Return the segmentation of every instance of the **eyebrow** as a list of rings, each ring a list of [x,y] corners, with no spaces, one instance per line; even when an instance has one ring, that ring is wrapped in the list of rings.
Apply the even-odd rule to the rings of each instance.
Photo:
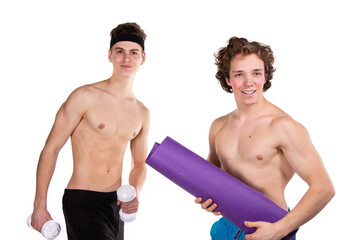
[[[246,71],[243,70],[235,70],[230,73],[241,73]],[[260,69],[252,69],[251,71],[259,72],[260,71],[264,71],[264,69],[262,68],[258,68]]]
[[[117,47],[113,50],[124,50],[126,49],[119,47]],[[128,51],[141,51],[138,49],[131,49]]]

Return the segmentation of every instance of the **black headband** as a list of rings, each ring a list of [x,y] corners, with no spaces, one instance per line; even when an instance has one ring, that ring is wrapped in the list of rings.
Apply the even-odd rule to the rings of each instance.
[[[138,35],[123,33],[125,34],[119,34],[115,37],[111,39],[110,46],[110,50],[112,47],[112,46],[118,42],[123,41],[129,41],[137,43],[142,47],[143,51],[145,50],[144,47],[144,41],[141,37],[137,36]]]

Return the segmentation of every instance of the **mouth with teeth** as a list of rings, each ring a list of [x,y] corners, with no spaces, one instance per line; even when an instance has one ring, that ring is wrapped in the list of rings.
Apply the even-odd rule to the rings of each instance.
[[[254,90],[250,91],[240,91],[244,94],[247,95],[251,95],[255,93],[256,91],[257,90]]]

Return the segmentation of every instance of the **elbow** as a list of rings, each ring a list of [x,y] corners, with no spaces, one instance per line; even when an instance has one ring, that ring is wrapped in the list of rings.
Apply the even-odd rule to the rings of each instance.
[[[133,166],[132,166],[130,171],[132,174],[141,175],[146,175],[147,171],[146,164],[144,163],[136,163],[138,164],[133,164]]]
[[[49,146],[47,143],[44,148],[42,150],[40,155],[51,156],[58,156],[59,152],[60,152],[61,148],[60,146]]]
[[[143,162],[133,162],[131,168],[132,169],[145,169],[146,171],[146,165],[145,161]]]
[[[329,201],[334,197],[336,193],[334,185],[331,183],[329,187],[328,193],[329,195]]]
[[[324,205],[328,204],[335,195],[335,190],[334,186],[331,181],[331,180],[327,181],[324,181],[322,182],[311,186],[310,189],[312,188],[314,190],[314,194],[319,197],[319,198]]]
[[[331,202],[330,201],[335,195],[335,188],[331,181],[325,185],[327,187],[323,188],[323,192],[324,200],[325,198],[327,202]]]
[[[54,149],[50,149],[45,147],[41,152],[40,155],[39,162],[43,162],[52,163],[56,162],[58,155],[60,151],[61,150]]]

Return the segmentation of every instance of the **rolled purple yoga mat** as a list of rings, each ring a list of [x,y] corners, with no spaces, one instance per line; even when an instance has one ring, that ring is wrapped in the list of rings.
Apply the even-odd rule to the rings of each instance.
[[[199,156],[167,136],[161,144],[155,143],[146,161],[146,163],[179,186],[191,194],[196,197],[201,197],[205,200],[210,198],[214,200],[218,205],[217,211],[221,211],[222,215],[246,233],[252,233],[257,229],[253,228],[249,228],[244,225],[244,221],[257,221],[276,222],[285,216],[288,212],[270,200],[262,193],[248,186],[237,179]],[[292,240],[297,230],[282,239]]]

